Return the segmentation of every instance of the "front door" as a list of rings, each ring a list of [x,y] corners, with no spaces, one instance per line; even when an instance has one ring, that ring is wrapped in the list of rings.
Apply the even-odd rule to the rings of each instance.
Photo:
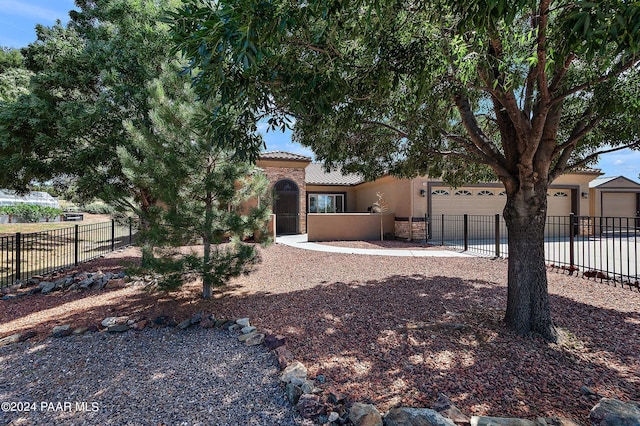
[[[298,233],[299,215],[299,190],[297,185],[293,181],[286,179],[277,182],[274,187],[275,196],[274,203],[274,212],[276,216],[276,234],[294,234]]]

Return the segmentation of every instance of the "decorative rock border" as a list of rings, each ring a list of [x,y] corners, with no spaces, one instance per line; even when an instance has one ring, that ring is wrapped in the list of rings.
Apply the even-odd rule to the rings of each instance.
[[[238,332],[238,340],[248,346],[263,345],[272,352],[281,371],[279,378],[286,396],[302,417],[324,426],[337,426],[349,424],[356,426],[576,426],[577,422],[562,418],[539,418],[534,421],[525,419],[476,416],[466,416],[444,394],[440,394],[432,408],[399,407],[391,409],[383,415],[374,405],[349,401],[348,397],[328,386],[316,386],[327,384],[324,375],[309,380],[307,368],[295,358],[286,345],[285,336],[268,334],[251,325],[249,317],[234,320],[218,319],[212,314],[197,313],[179,323],[169,316],[159,316],[153,319],[125,316],[104,318],[98,326],[72,328],[70,324],[59,325],[52,328],[51,337],[57,338],[94,332],[121,333],[131,330],[140,331],[148,327],[174,327],[183,331],[196,326],[203,328],[224,329]],[[157,283],[157,276],[130,277],[123,273],[116,274],[99,272],[93,273],[78,273],[68,277],[35,277],[2,290],[2,301],[37,293],[45,294],[62,290],[85,290],[95,288],[103,289],[108,285],[124,285],[148,286]],[[624,402],[613,399],[602,398],[592,409],[589,417],[592,426],[615,426],[619,425],[640,426],[640,402]],[[32,330],[23,334],[17,333],[0,339],[0,347],[28,340],[36,335]]]

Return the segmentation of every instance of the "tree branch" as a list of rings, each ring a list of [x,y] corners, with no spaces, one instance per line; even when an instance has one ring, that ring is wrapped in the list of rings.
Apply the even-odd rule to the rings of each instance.
[[[366,120],[362,122],[364,123],[362,124],[369,124],[383,127],[391,130],[395,132],[404,138],[408,138],[409,134],[391,125],[381,122],[373,120]]]
[[[632,56],[633,57],[626,62],[620,62],[617,68],[606,74],[601,76],[593,81],[589,82],[576,86],[564,93],[558,96],[551,100],[551,104],[555,104],[563,100],[571,95],[583,90],[593,85],[599,84],[619,75],[628,70],[640,62],[640,57]]]
[[[601,155],[626,149],[631,148],[640,148],[640,141],[635,141],[635,142],[606,150],[599,151],[590,155],[586,157],[581,160],[574,163],[566,166],[563,170],[559,170],[555,168],[552,174],[554,178],[558,176],[563,173],[567,170],[575,169],[583,166],[596,158]]]

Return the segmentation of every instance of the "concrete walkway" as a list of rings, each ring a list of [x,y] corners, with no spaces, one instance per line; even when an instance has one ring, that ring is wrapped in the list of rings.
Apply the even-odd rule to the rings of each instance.
[[[307,234],[299,234],[297,235],[288,235],[276,237],[276,243],[285,245],[301,249],[325,252],[384,256],[424,257],[473,257],[472,255],[448,250],[436,250],[426,249],[418,250],[396,249],[364,249],[332,246],[309,242],[308,243]]]

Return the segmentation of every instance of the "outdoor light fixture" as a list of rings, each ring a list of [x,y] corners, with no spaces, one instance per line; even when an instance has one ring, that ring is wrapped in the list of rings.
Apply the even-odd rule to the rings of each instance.
[[[425,197],[426,195],[426,191],[423,189],[420,190],[420,195],[421,197]]]
[[[584,199],[588,198],[588,192],[581,192],[581,193],[582,198],[586,198]]]

